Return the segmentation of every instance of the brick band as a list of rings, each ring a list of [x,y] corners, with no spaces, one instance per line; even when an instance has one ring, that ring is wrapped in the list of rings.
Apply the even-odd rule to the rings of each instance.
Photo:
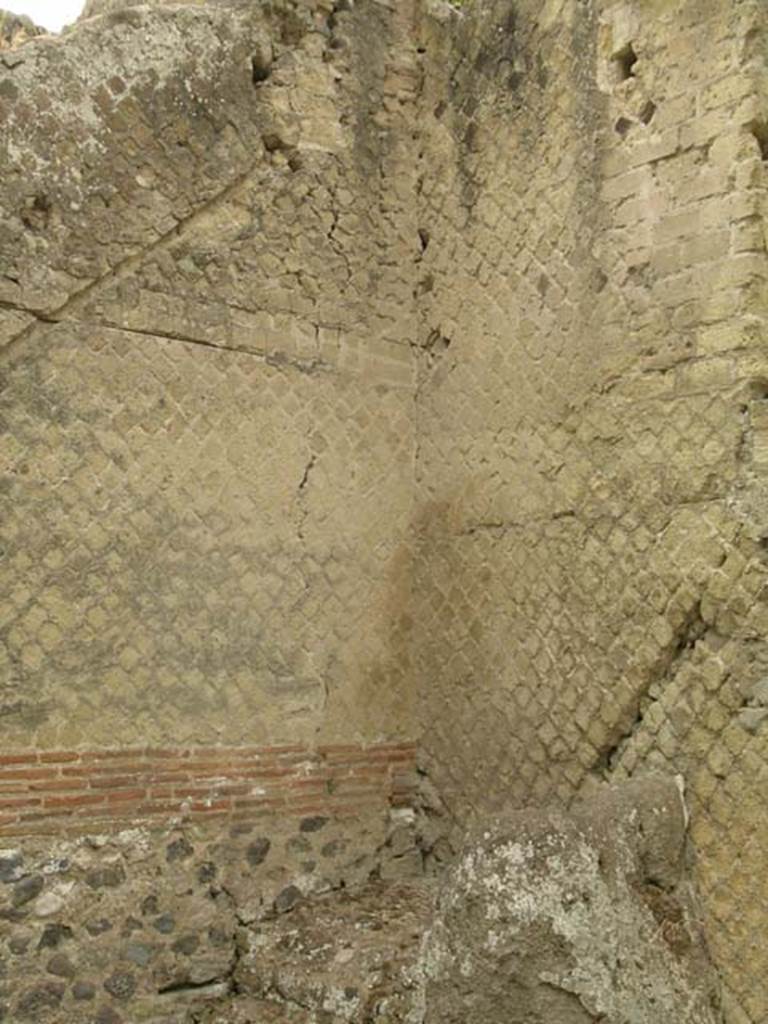
[[[77,833],[135,822],[157,822],[182,815],[206,819],[216,815],[242,819],[267,813],[347,815],[389,806],[410,806],[415,790],[415,747],[414,743],[302,747],[298,745],[255,748],[130,749],[91,751],[18,752],[0,755],[0,834]]]

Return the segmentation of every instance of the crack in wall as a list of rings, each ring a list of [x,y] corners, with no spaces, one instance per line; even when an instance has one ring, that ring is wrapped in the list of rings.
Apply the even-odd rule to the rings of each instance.
[[[309,509],[307,504],[308,494],[308,487],[312,472],[317,462],[317,456],[312,454],[306,465],[298,485],[296,495],[296,499],[298,510],[297,537],[303,543],[305,539],[304,529],[309,515]]]
[[[501,519],[497,520],[478,521],[469,524],[459,531],[459,537],[471,537],[484,534],[490,534],[499,538],[514,530],[523,530],[535,525],[556,522],[561,520],[578,518],[576,510],[568,508],[560,510],[541,516],[532,516],[522,520]]]
[[[177,241],[186,231],[195,226],[209,214],[228,202],[246,185],[256,169],[260,166],[260,161],[253,161],[247,169],[215,195],[201,204],[187,217],[179,221],[170,229],[141,250],[126,257],[104,274],[70,295],[66,301],[49,313],[42,313],[29,309],[23,311],[35,317],[35,322],[24,327],[6,343],[5,352],[9,352],[23,341],[33,337],[38,332],[40,324],[48,324],[62,320],[83,309],[86,302],[106,286],[121,281],[135,272],[148,257]]]
[[[619,765],[624,752],[641,730],[649,709],[663,698],[667,689],[675,679],[683,664],[691,655],[695,647],[711,629],[701,616],[701,602],[697,601],[689,611],[675,636],[648,675],[644,685],[634,698],[635,710],[630,723],[620,734],[598,753],[590,771],[608,777]]]
[[[249,347],[241,345],[229,345],[215,341],[211,341],[158,328],[144,329],[124,326],[112,321],[100,321],[77,319],[51,319],[36,317],[41,322],[50,326],[67,325],[103,328],[121,333],[153,340],[163,340],[250,357],[261,361],[266,365],[280,369],[292,369],[304,374],[314,374],[320,372],[332,374],[338,372],[334,366],[318,357],[309,359],[300,359],[281,352],[269,352],[265,349]]]

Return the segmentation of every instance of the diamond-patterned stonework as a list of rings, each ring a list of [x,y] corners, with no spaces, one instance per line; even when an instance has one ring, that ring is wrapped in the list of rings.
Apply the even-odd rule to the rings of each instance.
[[[3,603],[5,737],[11,744],[31,735],[41,747],[145,740],[156,743],[169,734],[197,740],[267,738],[279,713],[283,731],[309,738],[332,690],[361,731],[385,721],[396,697],[399,668],[388,647],[396,623],[385,592],[401,586],[397,534],[408,527],[409,501],[402,484],[409,465],[408,399],[398,389],[367,390],[333,373],[315,375],[273,366],[248,354],[192,346],[160,338],[138,340],[110,328],[88,333],[63,324],[37,340],[38,360],[19,360],[8,375],[6,421],[10,430],[8,507],[16,512],[3,525],[6,564],[14,573]],[[359,705],[354,694],[359,676],[370,679],[371,700]],[[374,678],[389,663],[392,687],[380,690]],[[389,496],[387,520],[380,515],[382,487]],[[365,451],[365,466],[355,471],[355,453]]]
[[[6,744],[13,749],[154,744],[191,745],[385,739],[411,733],[411,687],[406,685],[413,420],[408,261],[419,237],[403,242],[402,211],[387,208],[388,176],[408,185],[397,131],[415,81],[408,65],[389,57],[389,42],[403,27],[376,5],[355,23],[344,17],[336,27],[380,38],[375,88],[383,103],[396,90],[399,101],[366,146],[356,108],[363,83],[352,74],[359,50],[339,47],[332,66],[318,51],[331,41],[328,10],[322,4],[295,12],[144,8],[84,23],[66,42],[67,62],[45,40],[7,74],[6,100],[40,75],[48,90],[31,94],[27,102],[54,103],[60,120],[30,148],[28,123],[11,104],[5,145],[8,156],[28,147],[28,181],[10,180],[3,194],[8,221],[3,399],[4,563],[0,707]],[[71,167],[71,141],[85,130],[100,158]],[[130,47],[134,32],[143,40],[142,68]],[[73,64],[84,62],[82,83]]]
[[[425,24],[422,44],[435,62],[425,93],[420,223],[429,242],[420,265],[422,356],[418,384],[416,628],[414,655],[419,670],[425,766],[460,821],[517,805],[572,802],[599,782],[657,769],[682,775],[690,803],[697,878],[708,911],[707,934],[722,974],[728,1022],[762,1021],[768,1013],[764,872],[758,867],[768,830],[768,724],[762,726],[768,628],[763,422],[768,370],[764,349],[766,259],[759,223],[767,181],[753,118],[762,98],[758,41],[764,38],[764,13],[755,5],[679,3],[647,6],[633,3],[513,5],[479,4],[469,19]]]

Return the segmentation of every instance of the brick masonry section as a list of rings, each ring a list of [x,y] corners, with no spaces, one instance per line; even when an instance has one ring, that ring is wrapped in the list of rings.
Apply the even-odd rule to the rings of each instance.
[[[293,815],[327,814],[339,817],[382,808],[411,806],[415,792],[415,747],[414,743],[322,746],[311,748],[296,745],[255,748],[127,749],[92,751],[17,752],[0,755],[0,834],[79,833],[137,822],[160,822],[178,817],[207,819],[217,815],[242,820],[270,813]]]

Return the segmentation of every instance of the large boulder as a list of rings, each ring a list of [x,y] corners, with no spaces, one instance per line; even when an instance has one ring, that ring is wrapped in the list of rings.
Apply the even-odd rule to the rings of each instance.
[[[569,814],[553,811],[515,813],[488,824],[471,836],[441,891],[436,917],[426,940],[424,955],[426,1021],[430,1024],[668,1024],[712,1024],[720,1019],[718,989],[700,933],[695,897],[686,875],[686,811],[676,781],[656,777],[610,790]]]

